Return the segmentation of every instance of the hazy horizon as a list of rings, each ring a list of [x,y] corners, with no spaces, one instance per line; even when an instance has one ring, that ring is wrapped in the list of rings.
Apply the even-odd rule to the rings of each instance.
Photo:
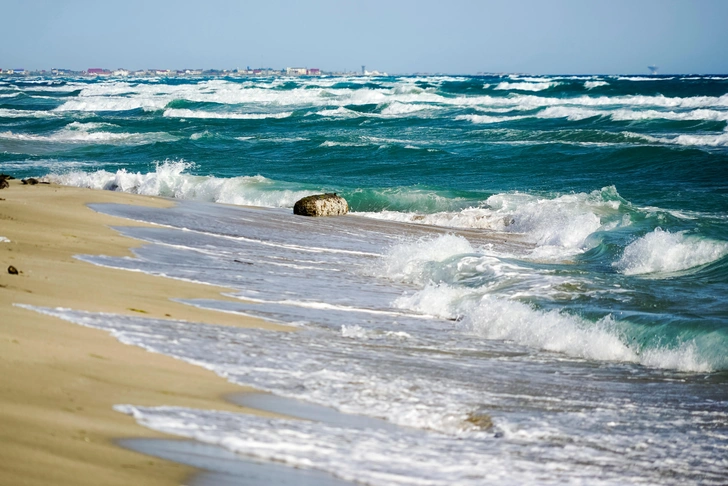
[[[83,0],[53,2],[38,0],[0,0],[7,22],[0,31],[0,68],[35,70],[57,68],[84,70],[97,67],[111,69],[210,69],[315,67],[328,71],[360,71],[362,66],[391,74],[428,73],[466,74],[489,73],[568,74],[648,74],[648,65],[659,65],[659,74],[728,74],[728,56],[724,51],[728,36],[724,23],[728,15],[728,2],[717,0],[683,2],[672,0],[617,0],[606,4],[561,0],[545,3],[529,0],[511,2],[460,0],[444,4],[435,1],[361,2],[313,1],[302,3],[281,0],[252,5],[228,0],[210,1],[203,7],[190,0],[145,2],[130,0],[121,5]]]

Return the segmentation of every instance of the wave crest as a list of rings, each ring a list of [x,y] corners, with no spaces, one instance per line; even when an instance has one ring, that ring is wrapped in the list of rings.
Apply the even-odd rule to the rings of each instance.
[[[673,233],[658,228],[629,244],[624,250],[623,254],[619,260],[612,265],[626,275],[663,274],[684,271],[716,261],[728,255],[728,242],[705,239],[695,236],[689,236],[683,232]]]
[[[158,165],[153,173],[133,173],[123,169],[113,172],[102,170],[91,173],[77,171],[60,174],[51,174],[45,177],[47,181],[71,186],[120,191],[144,195],[230,204],[269,207],[292,207],[297,200],[312,193],[298,187],[290,188],[259,175],[230,178],[219,178],[211,176],[197,176],[185,173],[195,165],[182,161],[173,162],[167,161]]]

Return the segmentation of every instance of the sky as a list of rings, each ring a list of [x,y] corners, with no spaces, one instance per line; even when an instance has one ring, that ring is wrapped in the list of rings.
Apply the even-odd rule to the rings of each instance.
[[[362,67],[392,74],[422,73],[476,74],[482,72],[549,74],[645,74],[650,63],[659,66],[659,73],[728,73],[728,0],[361,0],[202,0],[0,0],[0,68],[38,69],[65,68],[83,71],[88,68],[229,69],[252,67],[316,67],[328,71],[359,71]]]

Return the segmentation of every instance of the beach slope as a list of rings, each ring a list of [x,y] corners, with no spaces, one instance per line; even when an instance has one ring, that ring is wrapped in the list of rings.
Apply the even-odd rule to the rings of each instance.
[[[109,227],[141,224],[96,213],[85,205],[89,203],[142,204],[165,208],[174,204],[167,200],[106,191],[97,191],[51,185],[24,186],[13,180],[9,188],[0,191],[0,281],[0,475],[0,484],[27,485],[117,485],[178,485],[192,472],[191,468],[122,449],[112,441],[122,437],[161,437],[157,433],[137,425],[133,418],[112,410],[114,404],[167,405],[252,412],[221,400],[223,395],[245,390],[202,368],[123,344],[103,331],[86,328],[19,307],[15,304],[76,309],[239,326],[273,327],[261,320],[199,309],[174,302],[169,298],[220,298],[225,289],[100,267],[73,258],[76,254],[133,255],[130,249],[143,243],[121,236]]]

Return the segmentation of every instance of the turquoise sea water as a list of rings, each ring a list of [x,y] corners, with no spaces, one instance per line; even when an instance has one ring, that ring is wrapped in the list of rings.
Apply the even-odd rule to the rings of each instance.
[[[162,224],[161,230],[123,230],[154,244],[139,251],[139,261],[91,258],[96,263],[231,286],[248,302],[226,309],[304,326],[296,339],[283,344],[264,333],[249,332],[247,347],[225,349],[236,359],[215,361],[199,349],[228,346],[231,336],[173,349],[140,331],[144,324],[71,313],[64,318],[121,333],[132,343],[197,362],[242,383],[349,412],[383,418],[399,426],[439,434],[429,450],[414,448],[410,457],[374,476],[366,460],[341,470],[343,446],[324,457],[297,459],[282,438],[249,438],[266,458],[333,472],[345,478],[377,484],[447,482],[435,468],[414,467],[438,455],[460,483],[480,484],[490,471],[500,481],[515,469],[513,482],[613,484],[725,483],[728,428],[728,76],[513,76],[167,79],[0,78],[0,171],[20,177],[34,176],[65,184],[171,197],[184,201],[174,212],[98,207],[102,211]],[[223,424],[236,419],[132,408],[123,409],[154,427],[213,441],[249,456],[255,452],[225,435]],[[322,223],[292,218],[289,209],[299,197],[320,191],[336,192],[348,199],[354,216]],[[397,444],[420,444],[409,432],[367,436],[364,455],[393,454]],[[340,430],[290,428],[313,441],[351,441]],[[476,410],[493,416],[496,432],[474,432],[465,419]],[[214,437],[190,430],[203,423],[224,431]],[[336,342],[342,355],[333,357],[320,349],[321,342]],[[273,208],[263,213],[207,202]],[[161,332],[168,337],[195,331],[180,327]],[[674,445],[689,439],[695,446],[678,454]],[[481,461],[480,447],[503,467]],[[666,419],[682,425],[667,432],[661,426]],[[255,349],[274,349],[269,363]],[[306,357],[296,362],[274,359],[282,355]],[[590,452],[572,452],[570,442]]]

